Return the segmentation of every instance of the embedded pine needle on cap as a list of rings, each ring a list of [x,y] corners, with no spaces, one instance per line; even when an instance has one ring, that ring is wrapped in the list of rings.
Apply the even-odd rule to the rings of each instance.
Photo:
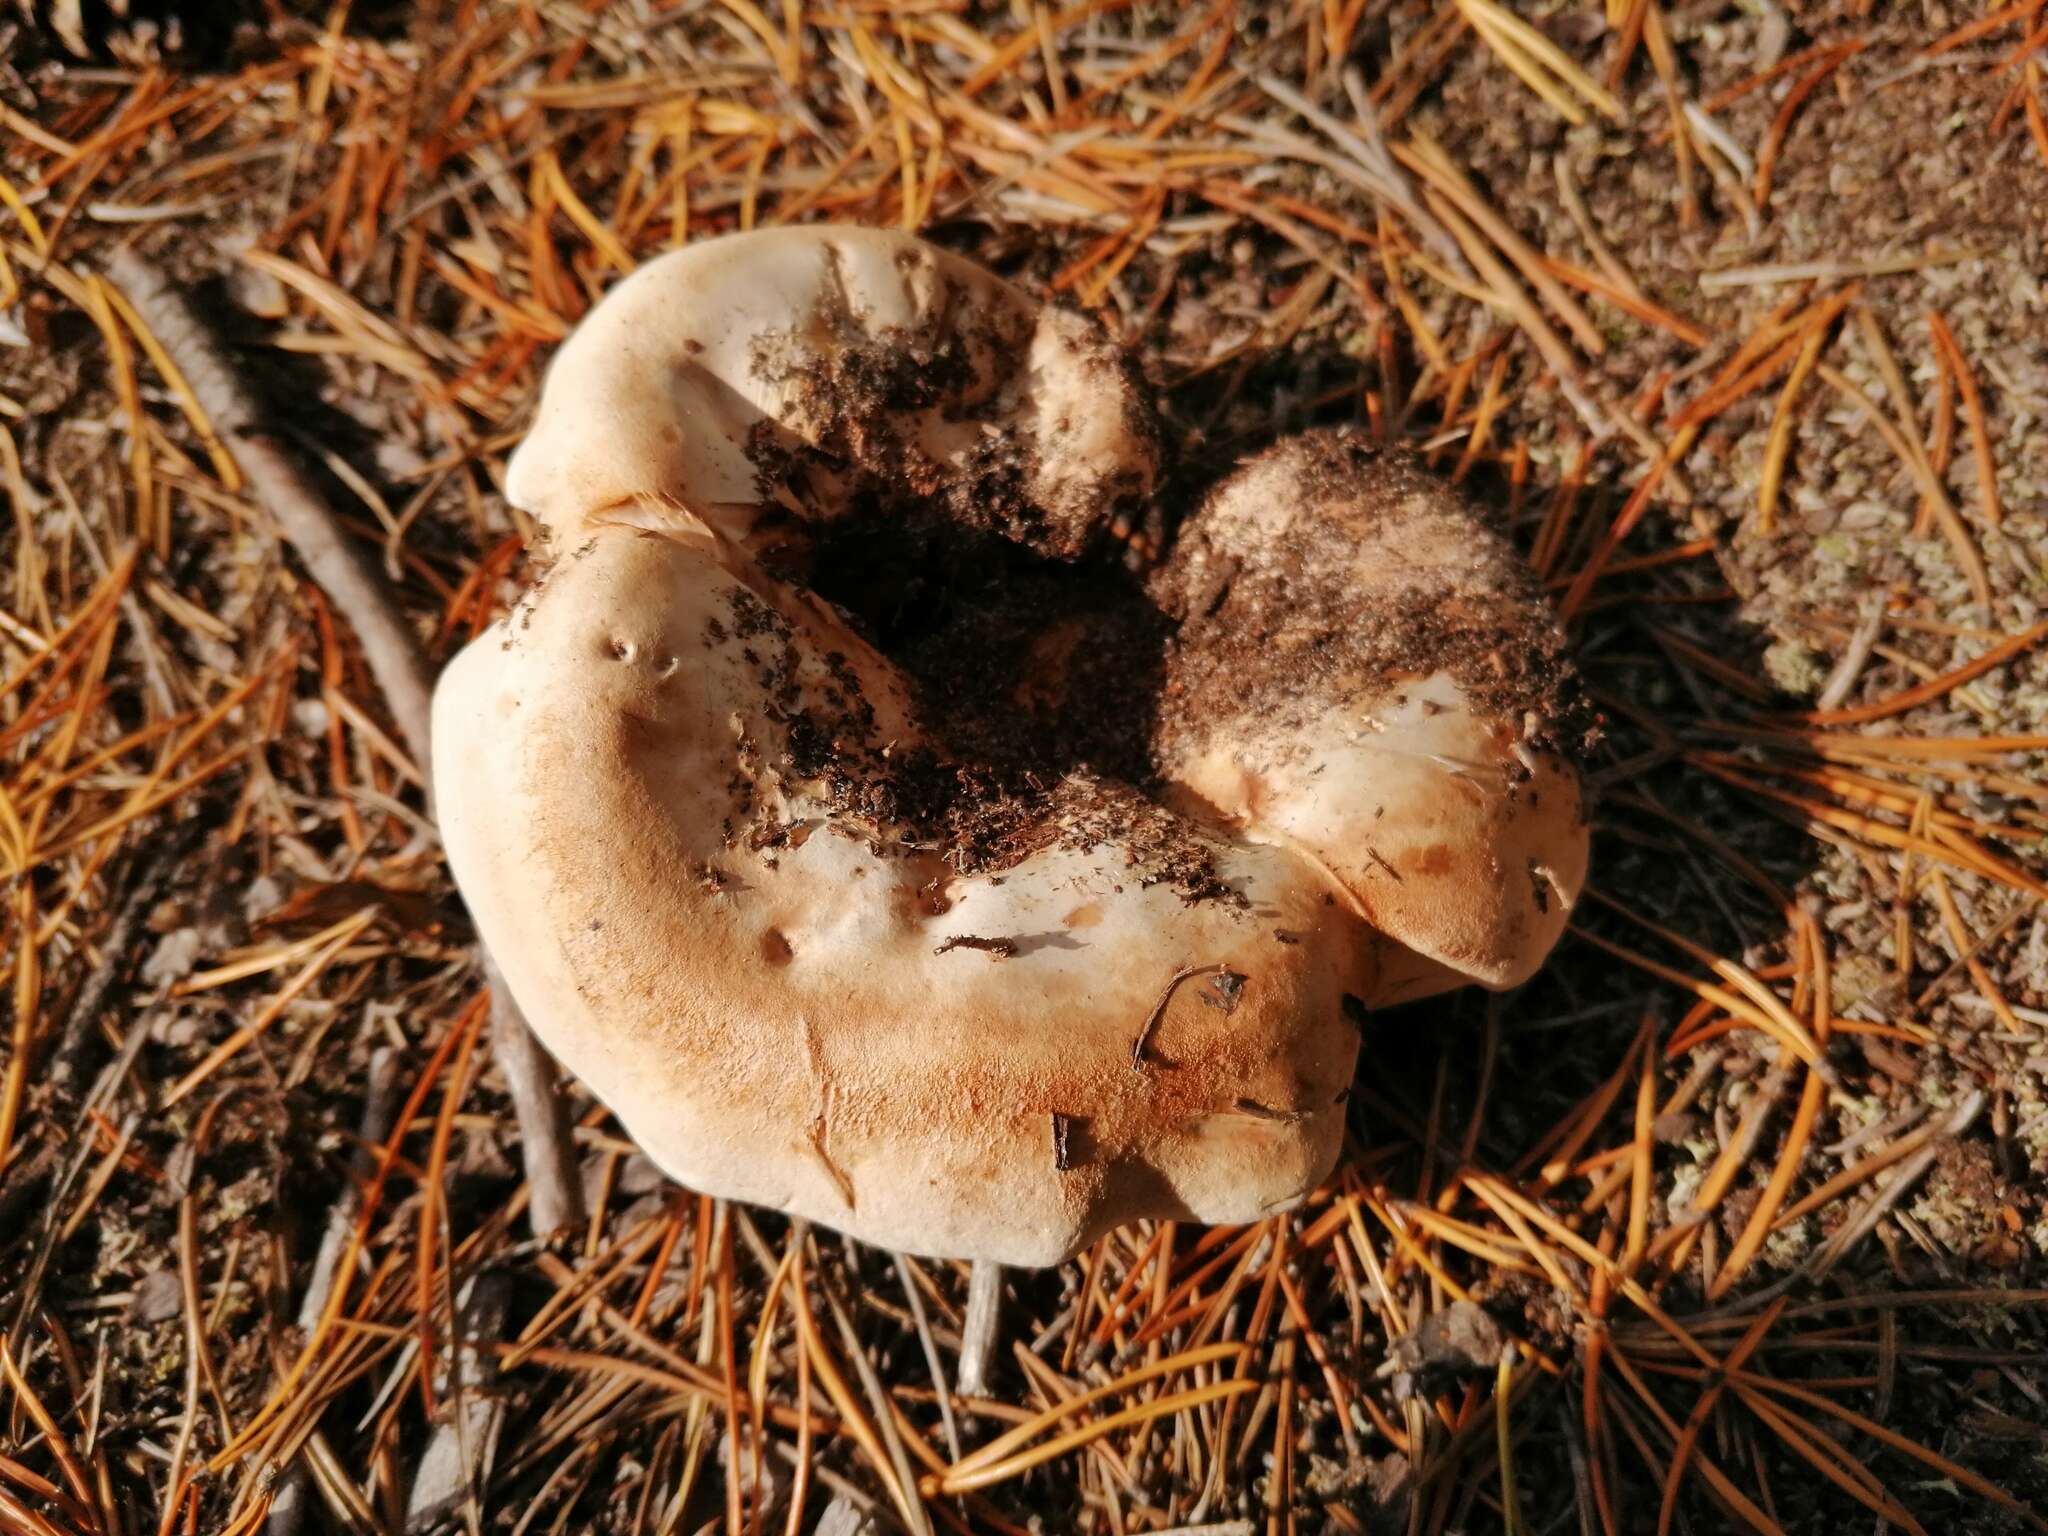
[[[435,705],[443,837],[463,892],[533,1027],[668,1173],[699,1191],[784,1209],[900,1251],[1036,1266],[1064,1260],[1114,1225],[1141,1217],[1246,1222],[1302,1200],[1336,1159],[1365,1008],[1529,975],[1562,930],[1585,876],[1587,833],[1574,766],[1586,716],[1557,628],[1528,574],[1455,491],[1345,433],[1310,434],[1255,457],[1183,517],[1148,570],[1131,571],[1129,528],[1160,529],[1161,428],[1135,372],[1099,326],[908,235],[817,226],[713,239],[643,266],[589,315],[556,358],[506,488],[550,533],[554,564],[532,592],[444,673]]]

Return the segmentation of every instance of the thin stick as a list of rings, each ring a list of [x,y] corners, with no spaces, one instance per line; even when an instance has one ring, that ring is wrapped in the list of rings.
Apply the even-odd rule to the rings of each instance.
[[[949,1454],[957,1463],[962,1455],[952,1400],[937,1347],[932,1335],[924,1302],[911,1272],[911,1261],[900,1253],[893,1256],[894,1264],[904,1291],[932,1380]],[[808,1360],[799,1349],[798,1356],[800,1367]]]
[[[342,522],[291,449],[264,428],[262,413],[207,323],[154,265],[124,246],[109,258],[109,272],[182,375],[262,504],[268,507],[311,576],[355,630],[372,674],[425,782],[430,783],[431,679],[420,643],[373,562],[342,535]],[[521,1133],[521,1153],[531,1191],[528,1218],[537,1235],[582,1222],[580,1184],[551,1066],[486,955],[485,974],[493,983],[493,1043],[515,1105]]]
[[[417,641],[370,560],[343,539],[341,522],[292,452],[264,429],[262,414],[225,351],[202,318],[156,267],[125,246],[109,257],[108,270],[186,380],[260,500],[271,512],[310,574],[354,627],[371,670],[424,778],[428,767],[431,679]]]
[[[957,1392],[964,1397],[984,1397],[988,1395],[988,1369],[994,1357],[999,1328],[1002,1281],[1002,1266],[992,1261],[976,1260],[971,1265],[967,1304],[962,1326],[960,1355],[957,1376]]]

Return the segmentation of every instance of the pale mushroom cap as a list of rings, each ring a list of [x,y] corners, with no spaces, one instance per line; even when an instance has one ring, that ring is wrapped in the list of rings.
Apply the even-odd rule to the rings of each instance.
[[[887,231],[830,227],[768,230],[716,238],[658,258],[623,281],[583,321],[549,366],[535,423],[508,466],[506,496],[565,538],[594,516],[646,515],[645,498],[685,508],[726,537],[743,540],[795,490],[811,517],[831,517],[862,480],[907,478],[976,484],[997,470],[1015,480],[1043,527],[1027,530],[1061,553],[1078,553],[1119,509],[1150,492],[1158,447],[1151,416],[1114,348],[1093,324],[1069,312],[1042,308],[993,273],[923,242]],[[764,485],[765,466],[779,452],[793,487]]]
[[[825,528],[902,512],[1033,550],[1060,571],[1146,511],[1158,440],[1131,374],[1085,320],[1041,308],[987,273],[901,235],[826,229],[731,237],[666,258],[619,285],[557,356],[508,489],[555,532],[559,557],[539,587],[445,672],[435,702],[436,783],[448,856],[482,933],[534,1028],[665,1170],[696,1189],[792,1211],[896,1250],[1033,1265],[1063,1260],[1112,1225],[1142,1216],[1249,1221],[1302,1199],[1336,1158],[1364,1008],[1469,981],[1510,985],[1541,959],[1584,877],[1585,833],[1574,776],[1552,752],[1544,716],[1564,696],[1528,660],[1555,653],[1555,629],[1497,541],[1433,482],[1322,435],[1249,464],[1190,518],[1151,589],[1179,626],[1163,657],[1151,750],[1164,803],[1084,770],[990,810],[931,788],[973,781],[925,718],[917,688],[802,579]],[[1086,618],[1042,630],[1016,694],[1035,719],[1071,706]],[[1509,624],[1526,647],[1488,682],[1458,624]],[[1386,632],[1372,616],[1420,604],[1444,621]],[[1444,645],[1443,666],[1411,667],[1418,640]]]
[[[799,607],[786,618],[701,553],[666,537],[612,531],[563,559],[517,617],[463,652],[439,686],[435,723],[447,851],[493,954],[540,1036],[615,1112],[657,1164],[691,1187],[803,1214],[895,1250],[1035,1265],[1058,1262],[1116,1223],[1142,1213],[1235,1222],[1294,1203],[1326,1172],[1339,1144],[1358,1037],[1342,998],[1369,986],[1370,965],[1319,879],[1289,854],[1176,829],[1243,898],[1190,900],[1168,879],[1147,886],[1126,845],[1070,835],[993,877],[955,878],[939,857],[883,852],[815,784],[791,777],[784,717],[833,718],[836,675],[823,658],[848,646],[835,620]],[[763,666],[798,679],[802,697],[776,705],[758,682]],[[943,946],[956,937],[1007,939],[1012,955]],[[731,844],[735,775],[746,779],[752,803]],[[1132,1049],[1161,1001],[1140,1070]],[[748,833],[771,828],[786,840],[756,850]],[[1222,970],[1167,987],[1191,965]],[[728,638],[705,647],[714,621]]]
[[[1183,531],[1157,583],[1187,615],[1179,636],[1183,693],[1201,706],[1167,722],[1159,740],[1161,766],[1187,802],[1203,804],[1256,840],[1284,840],[1324,868],[1372,929],[1430,964],[1386,966],[1374,1005],[1406,1002],[1468,981],[1499,989],[1527,980],[1561,935],[1585,878],[1589,839],[1577,772],[1557,753],[1577,696],[1562,633],[1522,564],[1448,485],[1345,434],[1313,433],[1278,445],[1222,483]]]

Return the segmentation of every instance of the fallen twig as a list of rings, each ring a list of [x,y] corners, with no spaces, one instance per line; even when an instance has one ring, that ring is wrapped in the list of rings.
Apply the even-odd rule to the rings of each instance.
[[[345,539],[341,520],[290,448],[264,428],[262,412],[207,323],[151,262],[124,246],[109,258],[108,271],[182,375],[214,429],[316,582],[355,630],[372,673],[425,782],[430,783],[431,681],[422,649],[373,562]],[[518,1115],[522,1158],[532,1192],[528,1212],[533,1231],[543,1235],[583,1220],[576,1166],[552,1070],[486,955],[484,967],[493,992],[493,1040]]]
[[[119,982],[133,970],[145,919],[166,884],[198,843],[203,827],[199,820],[180,823],[145,859],[128,894],[99,941],[100,962],[80,987],[49,1063],[50,1080],[63,1091],[74,1087],[83,1071],[101,1016],[116,993]]]
[[[956,1389],[962,1397],[986,1397],[989,1391],[988,1370],[994,1356],[999,1324],[1003,1272],[1001,1264],[978,1259],[971,1265],[966,1312],[963,1319]]]

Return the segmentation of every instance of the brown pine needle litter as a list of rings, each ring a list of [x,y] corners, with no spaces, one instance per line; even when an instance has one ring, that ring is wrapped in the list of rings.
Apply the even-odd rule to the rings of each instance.
[[[0,1529],[46,1536],[349,1532],[1551,1532],[2048,1530],[2048,789],[2048,379],[2039,362],[2048,165],[2040,2],[1706,7],[1655,0],[1076,0],[571,0],[9,7],[0,34]],[[1153,382],[1190,486],[1287,430],[1345,421],[1428,458],[1502,513],[1569,619],[1606,724],[1591,759],[1597,890],[1543,975],[1511,997],[1456,996],[1369,1023],[1343,1159],[1305,1207],[1238,1230],[1165,1222],[1112,1233],[1062,1270],[1008,1273],[987,1397],[955,1390],[967,1267],[882,1254],[670,1187],[571,1084],[587,1216],[537,1241],[488,997],[406,745],[347,609],[278,543],[208,390],[114,274],[132,246],[222,321],[241,387],[277,411],[436,664],[505,608],[545,558],[497,489],[552,347],[618,277],[690,239],[801,218],[911,228],[1102,316]],[[372,1053],[398,1080],[366,1116]]]

